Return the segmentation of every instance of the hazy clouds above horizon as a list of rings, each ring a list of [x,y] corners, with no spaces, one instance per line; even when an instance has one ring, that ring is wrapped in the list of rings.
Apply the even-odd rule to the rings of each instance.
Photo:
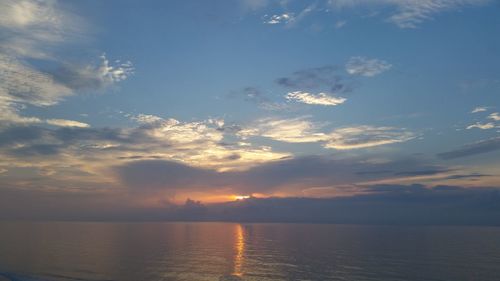
[[[15,214],[25,206],[37,206],[41,209],[25,209],[23,217],[45,210],[48,214],[63,211],[71,218],[97,209],[130,214],[138,210],[163,210],[189,198],[207,203],[233,201],[237,196],[326,198],[378,194],[395,190],[380,190],[380,186],[395,186],[411,193],[423,190],[433,196],[419,198],[423,204],[426,198],[435,203],[434,195],[453,197],[458,187],[465,194],[500,188],[500,37],[500,2],[492,0],[366,0],[278,1],[267,0],[169,1],[60,1],[0,0],[0,198],[4,198],[0,212]]]

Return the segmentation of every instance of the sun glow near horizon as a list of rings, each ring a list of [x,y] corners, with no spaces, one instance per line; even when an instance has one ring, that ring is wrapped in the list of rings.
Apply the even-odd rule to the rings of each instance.
[[[251,198],[251,196],[249,195],[233,195],[233,197],[235,201],[239,200],[243,200]]]

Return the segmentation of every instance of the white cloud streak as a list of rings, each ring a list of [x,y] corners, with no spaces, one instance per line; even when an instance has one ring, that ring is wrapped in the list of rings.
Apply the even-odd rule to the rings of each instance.
[[[493,120],[496,121],[500,121],[500,113],[496,112],[493,113],[488,116],[488,118]]]
[[[162,121],[164,119],[160,117],[155,115],[143,114],[138,114],[138,115],[131,117],[131,119],[141,124],[148,124]]]
[[[476,113],[483,112],[487,111],[487,107],[478,107],[474,108],[471,112],[472,113]]]
[[[347,127],[334,130],[329,136],[330,137],[324,146],[327,148],[331,148],[339,150],[345,150],[367,148],[390,144],[405,142],[415,138],[414,134],[403,129],[388,127],[360,126],[354,127]]]
[[[466,129],[473,129],[475,128],[484,130],[491,129],[495,128],[495,124],[491,123],[481,123],[477,122],[477,123],[467,126]]]
[[[341,97],[337,97],[329,95],[325,93],[312,94],[307,92],[299,91],[294,91],[296,92],[291,92],[286,95],[285,98],[290,101],[293,101],[306,104],[313,105],[335,106],[343,103],[348,99]]]
[[[284,23],[286,24],[294,20],[294,15],[291,13],[284,13],[280,15],[273,15],[269,17],[266,16],[265,19],[264,23],[272,25]]]
[[[60,119],[48,119],[44,121],[48,124],[61,127],[73,127],[86,128],[90,127],[90,125],[86,123],[81,122],[72,120]]]
[[[339,128],[329,132],[322,132],[321,129],[327,124],[320,124],[309,121],[307,117],[303,117],[292,119],[262,119],[250,129],[244,129],[238,133],[241,138],[248,138],[254,136],[264,137],[279,141],[291,143],[312,143],[317,142],[322,144],[325,148],[341,150],[357,149],[366,148],[395,143],[405,142],[416,137],[415,134],[404,129],[389,127],[378,127],[365,125]]]

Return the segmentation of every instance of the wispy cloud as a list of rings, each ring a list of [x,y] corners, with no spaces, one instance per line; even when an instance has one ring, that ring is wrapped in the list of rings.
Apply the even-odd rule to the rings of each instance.
[[[397,5],[399,10],[397,13],[389,17],[389,20],[402,28],[415,28],[424,21],[431,19],[433,15],[446,11],[455,10],[468,5],[481,5],[490,1],[486,0],[422,0],[416,1],[398,0],[394,1],[393,0],[385,2],[391,2]]]
[[[284,13],[279,15],[265,16],[264,19],[264,23],[272,25],[279,24],[283,23],[286,24],[294,20],[294,16],[293,13]]]
[[[51,125],[63,127],[76,127],[85,128],[90,127],[90,125],[86,123],[81,122],[72,120],[60,119],[47,119],[46,122],[47,123]]]
[[[335,28],[338,29],[343,28],[347,23],[348,22],[344,20],[340,20],[335,23]]]
[[[476,107],[470,112],[472,113],[476,113],[488,111],[486,110],[489,108],[485,107]]]
[[[389,144],[405,142],[415,138],[415,134],[406,130],[397,128],[389,127],[359,126],[354,127],[347,127],[334,130],[330,135],[325,145],[326,148],[333,148],[339,150],[344,150],[366,148]]]
[[[420,0],[416,1],[412,0],[329,0],[330,7],[337,9],[346,8],[364,7],[369,6],[373,7],[380,6],[385,6],[393,8],[388,17],[387,20],[401,28],[415,28],[424,22],[433,18],[433,16],[443,12],[457,10],[464,7],[471,6],[477,6],[486,4],[493,1],[487,0]]]
[[[163,118],[160,117],[155,115],[145,114],[137,114],[139,115],[132,116],[131,119],[141,124],[148,124],[163,121]]]
[[[47,106],[56,104],[63,98],[72,94],[71,89],[61,84],[56,82],[50,74],[39,71],[35,69],[31,66],[17,59],[0,53],[0,94],[4,102],[17,102],[29,104],[37,106]]]
[[[0,115],[0,120],[4,122],[39,122],[38,118],[21,116],[20,112],[26,104],[37,106],[48,106],[56,104],[63,98],[72,94],[71,89],[58,83],[48,74],[37,70],[15,58],[0,53],[0,108],[2,108]]]
[[[291,75],[279,78],[274,82],[283,87],[295,90],[300,90],[323,89],[327,92],[336,93],[342,93],[349,92],[351,89],[349,85],[344,81],[344,77],[338,73],[339,68],[331,65],[321,66],[323,67],[308,68],[293,72]]]
[[[56,166],[63,162],[69,165],[74,165],[92,174],[98,174],[104,177],[105,168],[119,159],[162,159],[186,164],[192,166],[220,170],[236,170],[247,169],[255,165],[288,157],[291,153],[274,151],[271,147],[253,145],[249,143],[229,141],[225,139],[237,139],[234,135],[237,131],[220,119],[211,119],[199,121],[184,122],[171,118],[164,119],[142,114],[138,120],[155,122],[141,122],[138,127],[124,128],[90,128],[87,124],[76,121],[59,119],[39,120],[60,128],[19,125],[12,125],[0,129],[0,155],[6,159],[10,159],[11,165],[24,166]],[[88,162],[84,158],[98,160],[98,164],[94,161]]]
[[[335,106],[344,103],[346,100],[346,98],[332,96],[325,93],[312,94],[307,92],[295,91],[296,92],[291,92],[286,95],[286,99],[290,101],[294,101],[307,104],[314,105]]]
[[[259,89],[254,87],[246,87],[240,92],[233,93],[231,96],[235,96],[235,94],[238,96],[243,96],[244,101],[250,102],[255,104],[262,109],[266,110],[273,111],[285,110],[289,108],[288,104],[281,102],[272,101],[270,97]]]
[[[466,129],[473,129],[475,128],[484,130],[491,129],[495,128],[495,124],[490,122],[491,123],[481,123],[477,122],[477,123],[467,126]]]
[[[500,137],[492,138],[491,139],[483,140],[470,144],[464,146],[457,149],[446,152],[440,153],[439,152],[438,157],[448,160],[449,159],[453,159],[481,154],[490,152],[500,150]]]
[[[116,61],[115,64],[111,64],[104,54],[100,58],[100,62],[95,64],[82,65],[70,64],[63,64],[58,69],[51,73],[58,82],[76,91],[87,90],[100,90],[119,82],[125,80],[135,72],[131,62],[124,62]]]
[[[0,41],[2,44],[1,51],[12,55],[33,58],[53,58],[51,47],[60,44],[69,39],[74,39],[82,35],[84,24],[78,16],[58,8],[56,1],[41,1],[23,0],[19,1],[11,0],[2,0],[0,3],[0,28],[2,32],[2,37]]]
[[[269,138],[280,141],[294,143],[299,143],[316,142],[324,140],[326,137],[325,133],[318,132],[322,125],[309,121],[307,117],[298,117],[300,118],[288,119],[281,119],[267,118],[259,120],[257,124],[253,125],[248,129],[244,129],[237,133],[239,136],[245,138],[252,136],[260,136]]]
[[[352,75],[357,75],[369,77],[372,77],[387,71],[392,68],[392,65],[383,60],[375,59],[370,59],[359,56],[351,57],[345,66],[347,72]]]
[[[496,121],[500,121],[500,114],[497,112],[495,112],[491,114],[488,117],[488,118],[493,120]]]
[[[0,39],[0,107],[2,111],[0,118],[1,123],[41,123],[40,119],[36,117],[22,116],[21,112],[26,105],[41,107],[52,106],[81,90],[98,90],[124,80],[134,71],[130,62],[123,63],[117,62],[113,65],[102,55],[100,64],[94,65],[90,64],[84,66],[66,63],[67,59],[62,58],[58,55],[57,48],[69,43],[78,41],[85,32],[84,23],[79,17],[59,8],[56,1],[32,1],[28,0],[18,1],[2,0],[0,4],[0,31],[2,35]],[[50,66],[58,66],[58,70],[52,71],[38,67],[27,62],[33,57]]]
[[[319,142],[326,148],[341,150],[357,149],[366,148],[395,143],[405,142],[416,137],[415,134],[404,129],[390,127],[358,126],[339,128],[329,132],[324,132],[323,128],[326,124],[312,122],[306,117],[302,117],[291,119],[263,119],[249,128],[241,130],[238,134],[240,137],[247,138],[253,136],[258,136],[265,137],[284,142],[295,143]]]

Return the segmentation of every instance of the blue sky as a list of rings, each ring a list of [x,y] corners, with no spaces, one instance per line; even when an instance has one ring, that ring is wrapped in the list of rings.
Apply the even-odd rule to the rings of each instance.
[[[339,197],[370,193],[376,184],[421,185],[429,189],[442,185],[470,188],[500,187],[500,36],[500,2],[492,0],[358,0],[290,1],[252,0],[225,1],[25,1],[0,0],[0,7],[0,174],[1,192],[19,194],[18,200],[40,192],[48,198],[67,195],[91,209],[118,197],[123,208],[167,206],[191,198],[205,202],[231,201],[238,195],[253,195],[259,197]]]

